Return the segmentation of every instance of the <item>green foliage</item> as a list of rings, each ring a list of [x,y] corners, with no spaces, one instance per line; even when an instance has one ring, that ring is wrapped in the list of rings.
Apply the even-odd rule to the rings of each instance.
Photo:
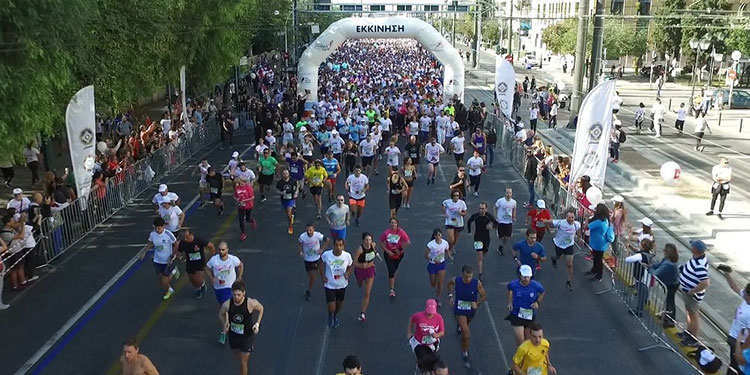
[[[638,57],[646,53],[647,45],[647,32],[644,30],[637,30],[636,25],[632,22],[610,19],[605,20],[605,28],[604,41],[603,45],[606,50],[606,59],[616,59],[622,56],[634,56]]]
[[[491,19],[487,19],[482,21],[482,36],[483,42],[487,43],[492,46],[496,45],[500,43],[499,36],[500,38],[500,25],[497,18],[493,18]]]
[[[733,50],[739,50],[744,57],[750,56],[750,33],[747,28],[750,27],[750,23],[746,23],[743,25],[738,25],[730,31],[725,41],[726,47],[726,53],[730,55]]]
[[[271,6],[264,6],[256,0],[13,0],[0,8],[3,31],[0,35],[0,91],[3,110],[0,114],[0,147],[7,152],[17,153],[26,142],[39,136],[48,137],[64,132],[64,114],[68,101],[77,90],[92,83],[95,88],[97,111],[110,113],[125,109],[140,99],[162,91],[167,82],[178,83],[179,67],[185,65],[187,69],[190,95],[194,95],[227,76],[242,55],[255,43],[255,53],[279,46],[268,31],[283,28],[285,10],[289,8],[290,0],[278,0]],[[281,16],[273,14],[277,9]]]
[[[563,21],[556,23],[545,28],[542,34],[542,41],[544,42],[548,49],[555,53],[562,54],[574,54],[575,52],[578,21],[577,19],[567,19]]]
[[[679,26],[682,19],[676,17],[672,18],[660,18],[660,17],[677,15],[680,10],[685,8],[686,0],[665,0],[655,13],[656,18],[654,20],[653,26],[649,28],[648,42],[651,49],[659,52],[668,54],[675,57],[679,54],[683,31]]]

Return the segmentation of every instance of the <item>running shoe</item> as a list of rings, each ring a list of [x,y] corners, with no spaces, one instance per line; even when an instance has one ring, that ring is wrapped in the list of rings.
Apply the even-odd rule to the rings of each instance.
[[[479,195],[479,193],[478,192],[474,192],[473,195],[473,196],[478,197]]]
[[[294,224],[295,214],[292,214],[291,217],[290,226]]]
[[[552,257],[551,260],[553,267],[554,268],[556,269],[557,267],[557,259],[556,257]]]
[[[242,233],[240,237],[241,242],[242,241],[246,240],[247,236],[245,233]]]
[[[170,287],[167,292],[163,295],[162,299],[164,300],[168,300],[174,293],[174,289]]]
[[[569,291],[573,291],[573,288],[572,283],[569,279],[567,282],[566,280],[566,285]]]
[[[226,333],[222,331],[222,332],[219,333],[218,342],[219,344],[224,345],[226,342],[227,337]]]
[[[304,297],[306,301],[310,301],[311,297],[311,292],[308,290],[306,290],[304,296]]]
[[[464,363],[464,367],[469,368],[471,368],[471,365],[469,359],[468,353],[464,352],[461,355],[462,359]]]
[[[293,227],[290,225],[288,228],[288,234],[291,235],[292,235],[294,231],[293,232]]]
[[[9,308],[11,306],[7,304],[0,304],[0,310],[5,310]]]
[[[342,324],[340,318],[339,320],[336,316],[334,319],[332,328],[340,328]]]
[[[359,321],[364,322],[366,321],[366,314],[363,312],[361,312],[358,318]]]
[[[504,255],[504,248],[501,244],[499,247],[498,245],[497,251],[501,256]]]
[[[389,297],[395,297],[396,295],[395,291],[394,289],[390,289],[389,293]]]

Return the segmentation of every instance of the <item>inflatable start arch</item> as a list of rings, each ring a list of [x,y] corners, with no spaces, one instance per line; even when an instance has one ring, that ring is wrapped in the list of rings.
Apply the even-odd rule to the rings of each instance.
[[[417,18],[398,16],[367,18],[354,17],[342,19],[332,24],[312,43],[308,46],[300,58],[298,65],[298,93],[308,92],[307,103],[316,103],[318,99],[318,70],[321,63],[343,43],[348,39],[409,38],[416,40],[426,49],[430,51],[444,67],[444,97],[450,98],[455,94],[463,102],[464,94],[464,64],[457,50],[431,25]]]

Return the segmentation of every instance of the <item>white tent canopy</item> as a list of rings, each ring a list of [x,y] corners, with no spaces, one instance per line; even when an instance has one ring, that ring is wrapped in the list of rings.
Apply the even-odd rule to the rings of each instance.
[[[444,97],[451,98],[455,93],[463,102],[464,92],[464,65],[457,50],[431,25],[417,18],[398,16],[367,18],[354,17],[346,18],[333,23],[312,43],[308,46],[300,58],[298,65],[298,93],[308,92],[307,103],[316,103],[318,99],[318,71],[320,64],[342,44],[348,39],[409,38],[416,40],[426,49],[430,51],[444,67]]]

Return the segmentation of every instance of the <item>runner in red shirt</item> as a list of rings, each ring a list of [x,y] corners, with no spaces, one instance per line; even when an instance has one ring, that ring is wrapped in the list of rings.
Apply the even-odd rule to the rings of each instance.
[[[433,299],[427,299],[425,306],[425,310],[417,312],[411,316],[407,332],[407,336],[410,346],[413,350],[420,345],[426,345],[434,352],[439,351],[439,346],[440,338],[445,335],[445,327],[443,317],[437,311],[437,302]]]
[[[241,231],[241,235],[240,239],[244,241],[247,237],[245,229],[245,223],[248,222],[255,230],[256,224],[251,214],[254,203],[254,191],[251,184],[245,180],[239,179],[236,180],[234,196],[238,206],[238,218]]]
[[[529,210],[527,217],[527,225],[535,230],[537,234],[537,241],[541,242],[543,238],[546,231],[548,224],[545,222],[552,219],[550,211],[546,207],[544,200],[540,199],[541,200],[537,200],[537,208]]]
[[[404,256],[404,249],[410,245],[410,239],[408,235],[399,225],[399,221],[395,218],[390,218],[390,227],[383,232],[379,238],[380,245],[383,250],[388,271],[389,285],[389,297],[395,297],[395,279],[397,270],[400,263]]]

